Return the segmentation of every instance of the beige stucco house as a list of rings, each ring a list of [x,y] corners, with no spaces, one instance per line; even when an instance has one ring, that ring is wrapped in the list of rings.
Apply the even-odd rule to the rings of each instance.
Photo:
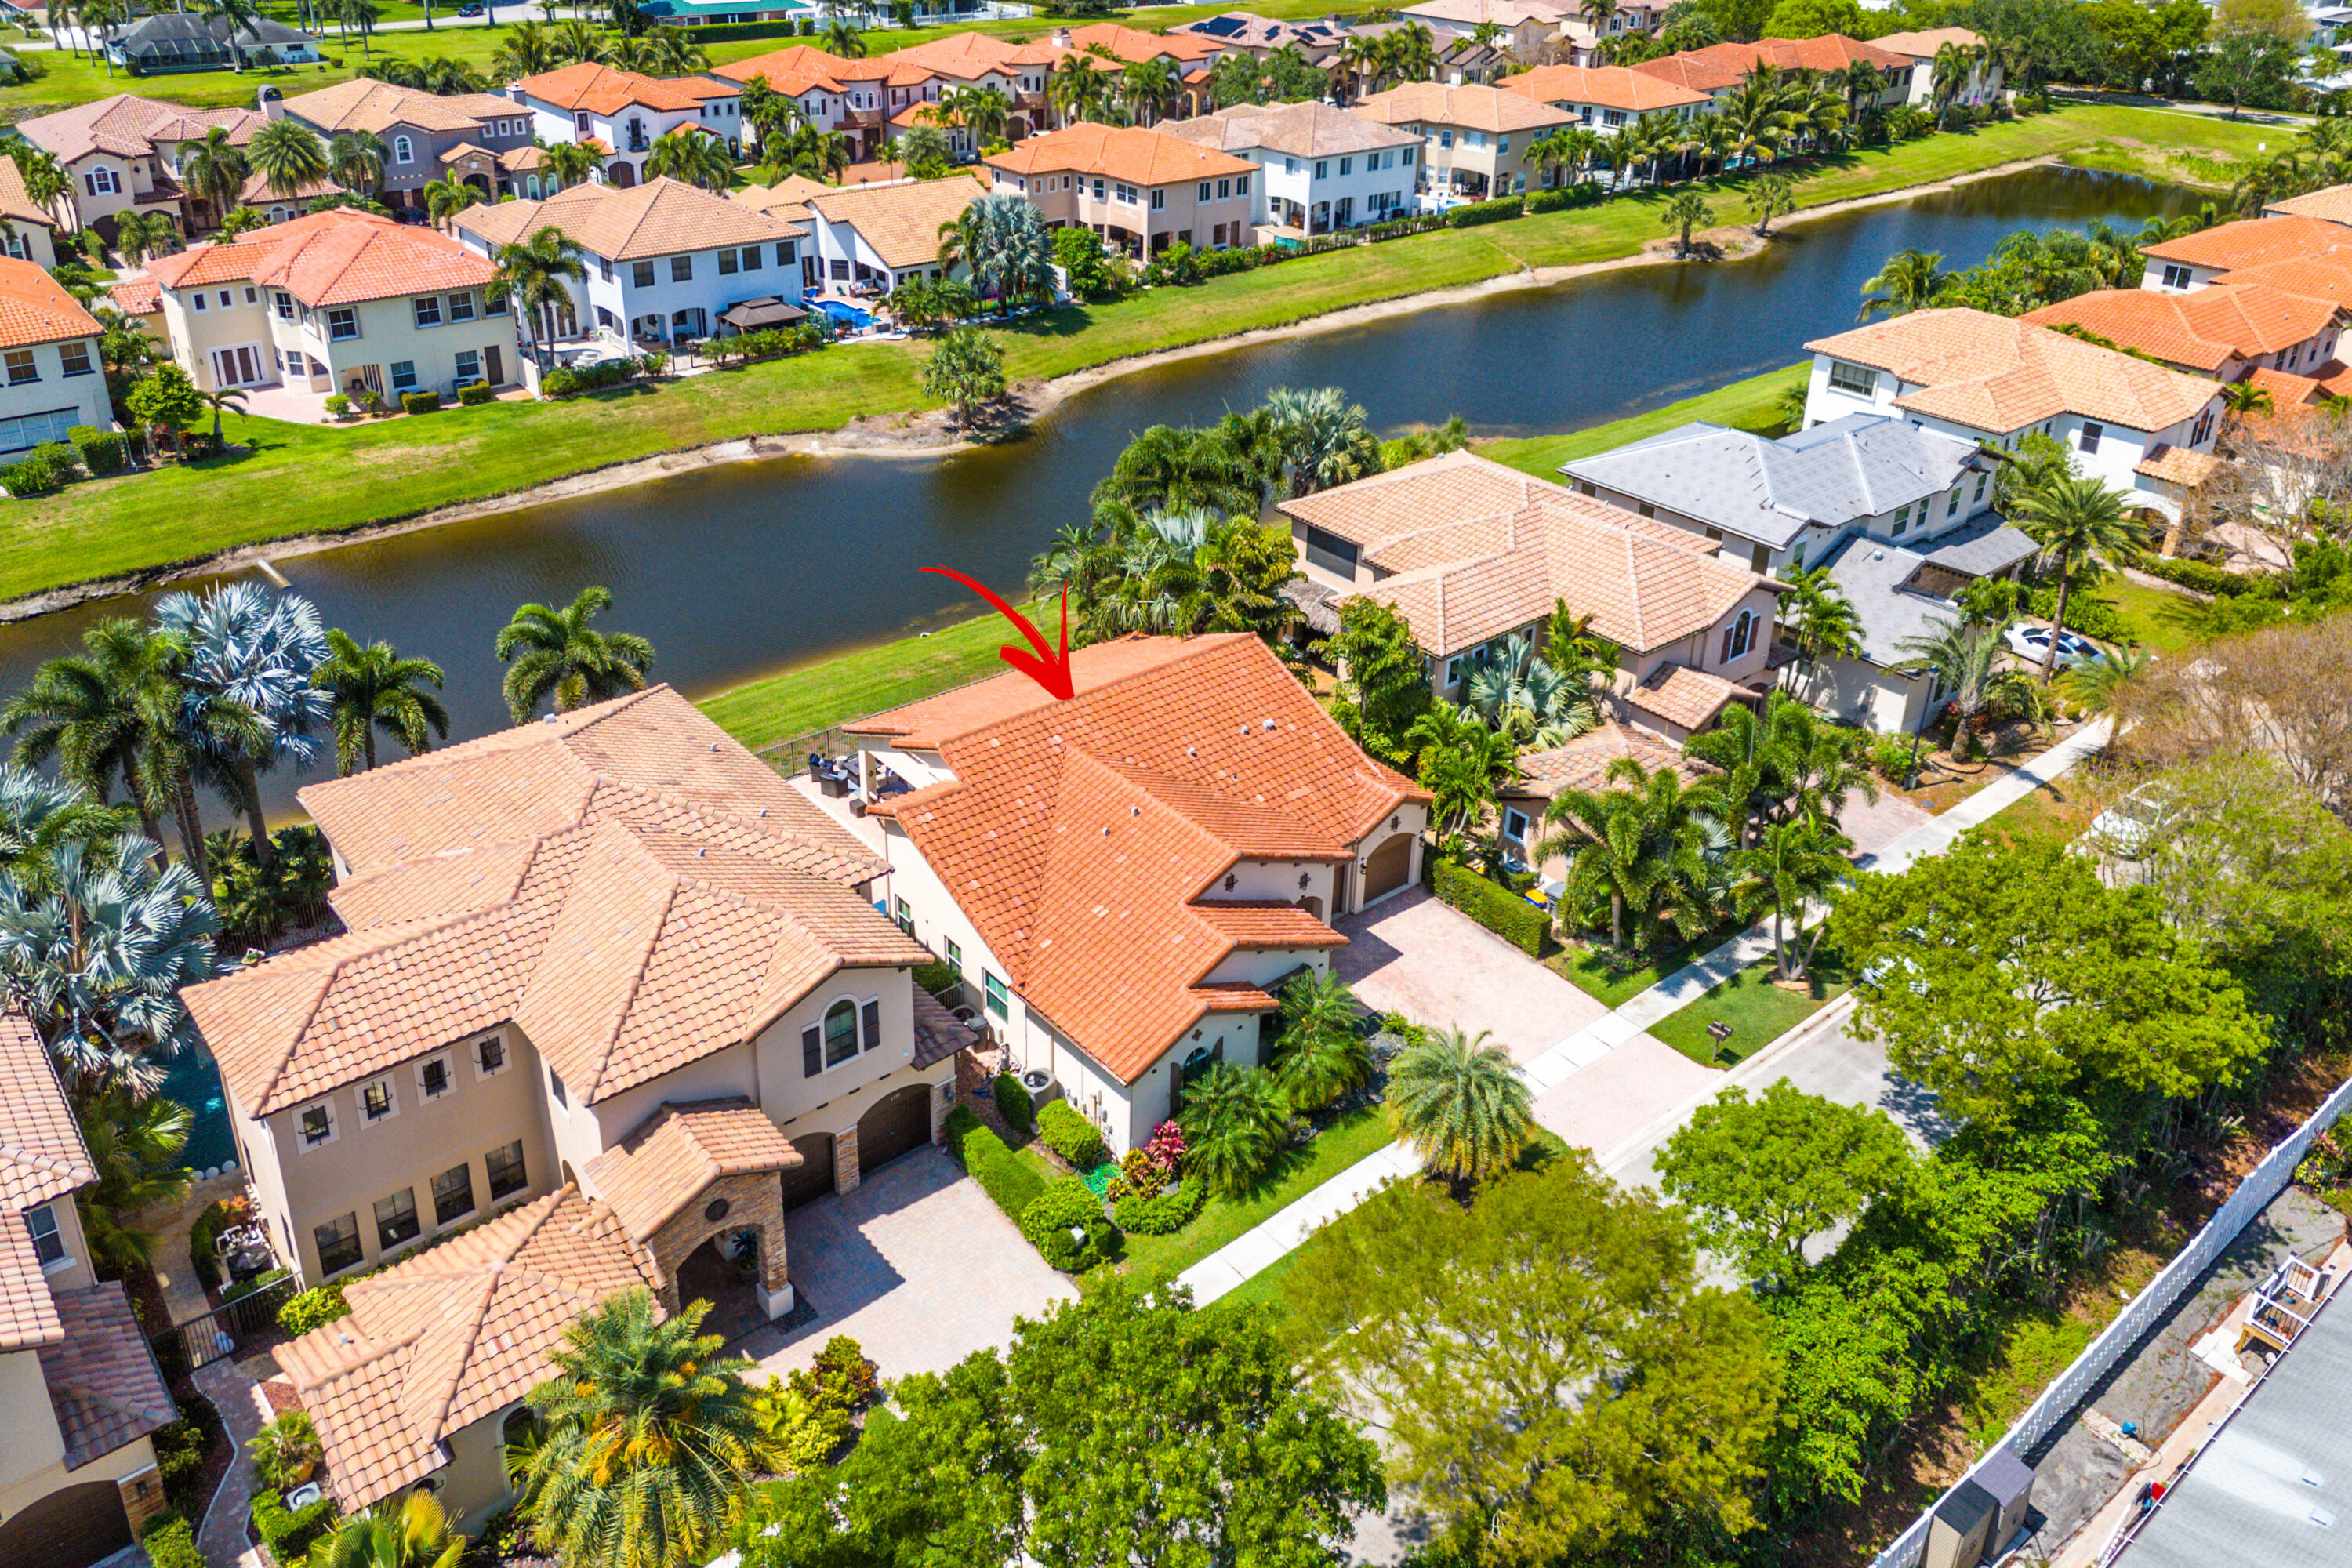
[[[1155,129],[1108,127],[1084,121],[1039,136],[983,160],[996,190],[1021,194],[1036,206],[1051,227],[1085,226],[1139,258],[1158,254],[1177,242],[1202,249],[1223,249],[1249,242],[1258,168],[1253,162]]]
[[[1545,133],[1577,122],[1568,112],[1518,93],[1482,85],[1446,86],[1432,82],[1410,82],[1365,98],[1353,107],[1356,114],[1405,129],[1423,137],[1421,190],[1484,199],[1525,191],[1529,184],[1528,145]]]
[[[117,218],[131,211],[166,213],[184,234],[216,226],[221,215],[185,190],[180,176],[188,147],[204,140],[214,128],[226,129],[233,144],[245,146],[264,118],[253,110],[235,108],[194,109],[125,92],[18,121],[14,130],[57,158],[70,184],[58,201],[57,219],[68,229],[93,227],[111,241]]]
[[[63,442],[77,425],[107,431],[115,427],[100,352],[100,329],[96,320],[42,268],[31,261],[0,256],[0,461],[12,461],[44,443]]]

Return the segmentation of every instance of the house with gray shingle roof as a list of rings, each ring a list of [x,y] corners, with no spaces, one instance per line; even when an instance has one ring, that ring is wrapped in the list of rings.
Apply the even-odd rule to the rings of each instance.
[[[322,59],[317,37],[268,18],[253,18],[233,30],[227,18],[167,11],[141,17],[109,36],[105,50],[111,64],[144,74],[214,69],[233,66],[316,63]]]

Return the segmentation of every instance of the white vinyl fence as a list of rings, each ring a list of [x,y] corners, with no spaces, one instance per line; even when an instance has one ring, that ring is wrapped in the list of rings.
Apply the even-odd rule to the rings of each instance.
[[[2059,1375],[1986,1457],[2008,1447],[2021,1461],[2046,1436],[2068,1421],[2085,1396],[2189,1291],[2251,1220],[2285,1189],[2315,1138],[2352,1108],[2352,1079],[2341,1084],[2301,1127],[2273,1149],[2185,1248],[2146,1287],[2067,1369]],[[1914,1568],[1924,1553],[1932,1508],[1916,1520],[1874,1561],[1873,1568]]]

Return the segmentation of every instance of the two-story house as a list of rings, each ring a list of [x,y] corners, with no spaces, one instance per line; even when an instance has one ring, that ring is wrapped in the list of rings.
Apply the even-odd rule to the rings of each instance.
[[[167,1506],[150,1435],[178,1414],[121,1283],[98,1281],[73,1195],[99,1175],[41,1037],[24,1016],[0,1014],[0,1561],[15,1568],[83,1568],[124,1549]]]
[[[1936,58],[1947,46],[1972,54],[1969,74],[1951,100],[1969,107],[1999,101],[2004,88],[2004,68],[2000,60],[1987,50],[1984,37],[1967,28],[1952,26],[1890,34],[1870,40],[1874,47],[1903,57],[1909,64],[1901,101],[1930,108],[1938,97],[1933,73]]]
[[[2146,247],[2142,289],[2170,293],[2187,293],[2254,268],[2326,260],[2340,266],[2352,258],[2352,235],[2336,223],[2309,214],[2284,214],[2220,225]]]
[[[318,213],[252,232],[233,244],[204,243],[150,263],[149,273],[158,286],[165,335],[173,356],[205,389],[278,384],[316,395],[371,393],[394,405],[405,392],[451,393],[468,384],[509,385],[520,373],[515,326],[505,300],[490,296],[495,269],[486,258],[433,230],[345,207]]]
[[[1720,100],[1735,92],[1760,68],[1786,76],[1801,71],[1823,78],[1834,76],[1855,107],[1891,106],[1906,100],[1914,63],[1905,55],[1837,33],[1801,39],[1763,38],[1751,43],[1724,42],[1633,65],[1630,69]],[[1859,62],[1878,72],[1877,90],[1864,98],[1854,100],[1846,85],[1846,74]]]
[[[1353,112],[1409,132],[1423,138],[1421,191],[1441,195],[1481,200],[1525,191],[1529,184],[1527,147],[1542,134],[1575,122],[1570,114],[1517,93],[1482,85],[1450,87],[1430,82],[1408,82],[1362,99]]]
[[[794,294],[803,275],[805,228],[673,179],[659,177],[629,188],[594,183],[572,187],[541,201],[517,200],[467,208],[450,222],[456,239],[487,258],[503,245],[526,240],[546,228],[557,228],[580,247],[586,278],[563,284],[573,303],[570,320],[543,323],[551,340],[598,330],[633,342],[669,342],[711,336],[719,314],[742,300]]]
[[[1217,40],[1198,34],[1147,32],[1118,23],[1101,22],[1074,28],[1057,27],[1051,36],[1051,45],[1058,51],[1105,57],[1121,66],[1155,63],[1166,65],[1181,85],[1171,110],[1163,118],[1184,118],[1205,112],[1213,106],[1209,78],[1216,62],[1234,48]],[[1142,112],[1142,122],[1148,124],[1164,116],[1149,108]]]
[[[968,88],[993,91],[1004,98],[1009,112],[1004,136],[1011,142],[1052,127],[1056,115],[1046,97],[1051,72],[1066,49],[1044,42],[1018,44],[977,32],[960,32],[902,47],[886,57],[895,65],[921,75],[922,79],[901,82],[895,76],[887,85],[887,107],[894,119],[920,105],[938,103],[943,92]]]
[[[1418,0],[1398,9],[1403,18],[1466,34],[1490,23],[1502,30],[1500,41],[1507,55],[1524,65],[1543,62],[1563,40],[1563,29],[1575,7],[1552,4],[1548,0]]]
[[[1073,652],[1073,699],[1058,702],[1025,677],[1010,673],[850,725],[865,788],[887,772],[905,785],[875,795],[868,811],[883,829],[892,904],[914,936],[956,969],[987,1027],[1023,1068],[1044,1070],[1116,1152],[1138,1147],[1181,1107],[1186,1085],[1216,1061],[1258,1067],[1279,1024],[1278,990],[1291,974],[1321,970],[1345,940],[1328,922],[1415,884],[1429,795],[1362,752],[1264,644],[1248,635],[1187,638],[1129,638]]]
[[[1561,602],[1620,650],[1611,692],[1632,721],[1675,742],[1706,727],[1731,702],[1759,702],[1780,584],[1718,553],[1716,544],[1693,532],[1462,450],[1277,504],[1289,524],[1308,594],[1331,604],[1360,595],[1388,605],[1412,628],[1438,700],[1457,703],[1479,658],[1518,636],[1540,646],[1543,626]]]
[[[604,150],[604,178],[625,189],[643,182],[646,162],[660,137],[684,129],[709,133],[739,157],[743,144],[740,87],[708,75],[659,79],[587,60],[520,79],[508,89],[512,102],[530,111],[536,137],[546,142],[596,142]]]
[[[2073,326],[2103,338],[2120,349],[2137,350],[2186,373],[2234,383],[2254,369],[2272,369],[2312,375],[2333,356],[2346,321],[2352,319],[2352,304],[2291,292],[2263,284],[2224,279],[2185,294],[2139,289],[2095,290],[2023,314],[2021,321],[2050,327]]]
[[[1622,67],[1552,65],[1502,79],[1497,87],[1570,114],[1579,125],[1612,134],[1652,118],[1685,119],[1707,110],[1712,101],[1709,95]]]
[[[15,161],[0,157],[0,253],[47,268],[57,265],[57,216],[33,201]]]
[[[65,440],[77,425],[108,431],[115,427],[100,350],[100,326],[86,309],[34,261],[0,257],[0,461],[13,461],[36,446]]]
[[[357,79],[290,99],[263,98],[264,113],[291,117],[328,139],[346,131],[375,134],[386,149],[383,186],[378,199],[395,209],[423,210],[422,188],[453,173],[490,198],[499,195],[496,160],[533,146],[533,114],[507,97],[488,93],[440,96],[383,81]]]
[[[1270,106],[1243,103],[1206,116],[1162,124],[1167,133],[1248,160],[1258,165],[1252,215],[1253,222],[1317,236],[1382,221],[1409,212],[1418,175],[1419,135],[1316,101]]]
[[[1813,356],[1805,416],[1808,426],[1856,412],[1891,414],[1965,441],[2011,450],[2031,431],[2063,445],[2079,470],[2168,519],[2180,516],[2179,487],[2193,484],[2219,460],[2212,454],[2222,406],[2222,387],[2214,380],[2189,375],[2040,326],[1967,309],[1925,309],[1805,344]]]
[[[1251,162],[1156,129],[1108,127],[1083,121],[983,159],[995,190],[1019,193],[1038,208],[1050,227],[1084,226],[1139,258],[1148,258],[1180,242],[1202,249],[1224,249],[1248,242],[1259,167]]]
[[[824,191],[808,198],[811,251],[818,284],[846,289],[864,285],[886,294],[903,283],[921,278],[934,282],[948,275],[969,277],[969,267],[961,261],[947,267],[940,258],[941,226],[955,223],[985,188],[965,173],[939,179],[883,181]]]
[[[110,241],[118,216],[129,211],[164,211],[184,233],[215,226],[220,216],[184,191],[176,175],[184,145],[202,140],[213,127],[226,128],[234,143],[242,146],[262,121],[260,114],[243,109],[198,110],[125,93],[17,121],[15,131],[58,159],[68,178],[68,186],[58,200],[55,218],[66,229],[94,228]]]
[[[929,72],[880,57],[851,60],[803,43],[713,68],[709,75],[720,81],[743,86],[756,79],[791,101],[803,121],[849,138],[856,160],[873,159],[883,142],[892,89],[908,89],[930,79]],[[757,128],[750,128],[748,146],[758,146]]]

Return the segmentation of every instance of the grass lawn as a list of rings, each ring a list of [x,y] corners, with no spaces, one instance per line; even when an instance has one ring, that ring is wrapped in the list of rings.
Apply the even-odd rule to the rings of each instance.
[[[1849,979],[1831,954],[1817,952],[1805,990],[1785,990],[1767,978],[1772,966],[1769,957],[1738,973],[1726,983],[1651,1027],[1649,1033],[1703,1066],[1729,1066],[1747,1058],[1804,1021],[1848,988]],[[1720,1047],[1706,1032],[1709,1023],[1727,1023],[1733,1032]]]
[[[1664,952],[1649,963],[1619,975],[1612,973],[1599,948],[1565,949],[1545,961],[1546,966],[1612,1009],[1684,967],[1745,929],[1744,925],[1732,924],[1706,933],[1696,940]]]
[[[2189,655],[2202,640],[2197,632],[2173,623],[2165,612],[2195,602],[2188,595],[2166,587],[2152,586],[2116,574],[2098,584],[2092,591],[2095,597],[2111,602],[2131,628],[2136,639],[2161,658],[2173,660]]]
[[[1786,428],[1777,405],[1789,388],[1804,384],[1811,361],[1731,384],[1655,410],[1569,433],[1529,437],[1499,439],[1479,444],[1478,451],[1494,460],[1541,478],[1557,480],[1559,465],[1653,436],[1696,420],[1761,433],[1778,434]]]
[[[1254,1191],[1239,1198],[1212,1197],[1192,1223],[1175,1235],[1164,1237],[1129,1235],[1126,1239],[1125,1271],[1161,1279],[1172,1278],[1244,1234],[1301,1196],[1389,1143],[1392,1140],[1384,1109],[1371,1104],[1341,1118],[1306,1148],[1288,1151],[1276,1168]]]
[[[1003,617],[992,613],[922,637],[907,637],[751,682],[703,700],[699,706],[735,738],[753,749],[878,712],[1004,670],[998,650],[1008,643],[1022,644],[1019,633]],[[1033,603],[1022,611],[1052,636],[1044,616],[1053,607]]]

